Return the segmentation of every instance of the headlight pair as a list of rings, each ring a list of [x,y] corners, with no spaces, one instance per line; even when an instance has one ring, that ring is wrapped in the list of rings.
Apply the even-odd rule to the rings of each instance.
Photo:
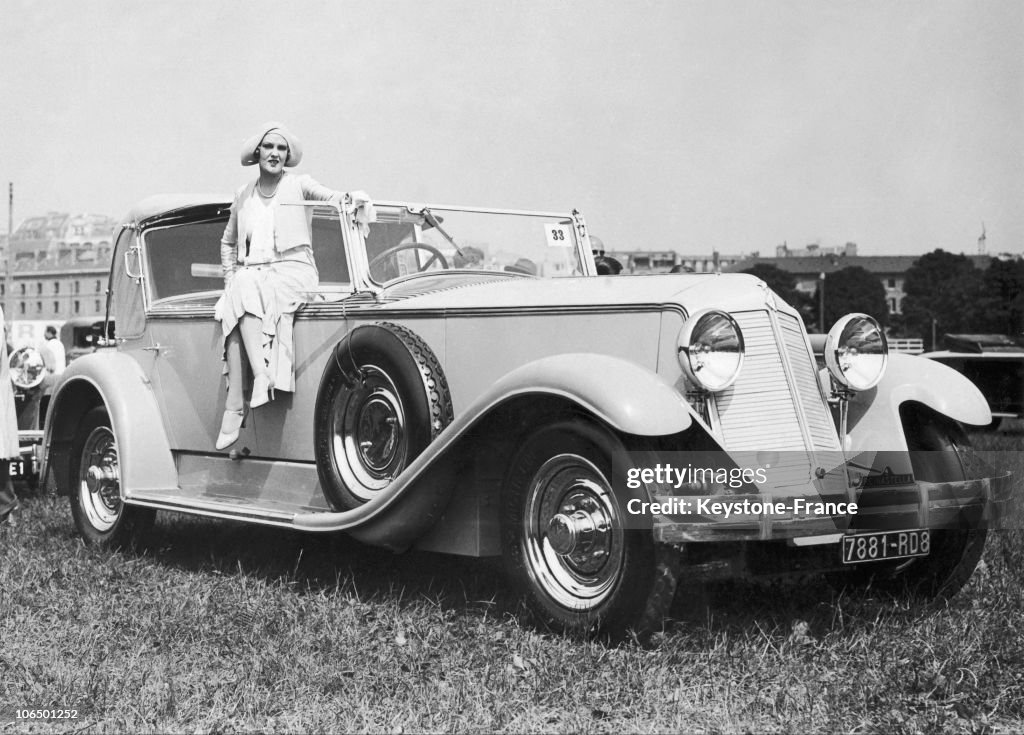
[[[743,335],[736,321],[727,313],[716,310],[704,310],[691,315],[684,324],[677,338],[677,357],[687,376],[699,387],[710,392],[720,392],[733,384],[742,368],[745,349]],[[866,314],[851,314],[841,318],[829,332],[825,345],[825,360],[831,375],[842,385],[852,390],[861,391],[874,387],[881,380],[887,366],[888,348],[886,336],[876,320]]]

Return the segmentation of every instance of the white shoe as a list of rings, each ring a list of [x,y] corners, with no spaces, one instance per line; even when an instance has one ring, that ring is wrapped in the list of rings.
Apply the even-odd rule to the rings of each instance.
[[[250,403],[250,408],[256,408],[264,405],[274,398],[273,384],[269,377],[265,374],[260,374],[255,377],[253,385]]]
[[[245,409],[235,410],[225,409],[223,417],[221,427],[215,446],[217,450],[223,450],[235,443],[238,439],[240,435],[240,429],[245,425]]]

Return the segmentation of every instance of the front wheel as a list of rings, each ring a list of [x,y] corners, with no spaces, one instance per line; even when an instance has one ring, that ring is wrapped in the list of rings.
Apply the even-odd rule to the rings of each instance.
[[[982,556],[988,530],[968,527],[966,520],[962,529],[932,529],[929,556],[903,560],[859,565],[849,572],[829,576],[835,587],[872,587],[900,596],[906,596],[925,602],[949,600],[966,584]],[[907,409],[904,416],[904,425],[915,479],[929,482],[951,482],[969,479],[978,460],[961,427],[954,422],[925,409]]]
[[[108,547],[132,546],[151,526],[155,516],[155,510],[125,505],[121,496],[118,450],[107,411],[103,408],[95,408],[86,415],[76,435],[71,456],[71,472],[72,486],[69,494],[72,513],[76,526],[87,543]]]
[[[514,459],[503,490],[501,509],[502,553],[508,575],[543,625],[565,632],[587,635],[601,633],[617,641],[634,635],[641,640],[660,627],[673,597],[678,575],[678,552],[654,543],[650,528],[627,528],[626,513],[625,483],[613,483],[612,452],[625,451],[617,440],[590,423],[577,418],[533,433]]]

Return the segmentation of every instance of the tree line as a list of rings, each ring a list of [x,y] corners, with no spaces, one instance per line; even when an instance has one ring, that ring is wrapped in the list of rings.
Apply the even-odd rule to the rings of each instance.
[[[935,349],[932,340],[933,329],[941,345],[941,336],[946,333],[997,333],[1019,338],[1024,334],[1024,260],[1001,260],[993,257],[985,268],[977,268],[971,258],[937,249],[920,257],[906,272],[903,285],[904,297],[900,314],[890,314],[884,285],[878,276],[859,266],[850,266],[827,274],[824,285],[824,322],[826,330],[840,317],[851,312],[867,313],[877,319],[893,337],[917,337],[923,339],[927,349]],[[801,313],[809,330],[815,330],[821,322],[821,280],[813,294],[798,290],[795,275],[770,264],[760,263],[744,271],[762,279],[778,294]]]

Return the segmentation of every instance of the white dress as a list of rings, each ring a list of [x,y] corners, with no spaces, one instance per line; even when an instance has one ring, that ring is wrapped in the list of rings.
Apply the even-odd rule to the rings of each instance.
[[[222,325],[222,339],[226,340],[244,314],[249,314],[261,319],[263,336],[262,356],[275,390],[294,392],[294,348],[292,328],[295,310],[314,297],[319,281],[311,244],[305,244],[280,252],[274,248],[274,218],[279,206],[278,195],[282,190],[281,185],[272,197],[262,197],[255,187],[251,196],[236,198],[221,247],[241,248],[242,252],[231,251],[240,264],[227,278],[224,292],[215,306],[215,315]],[[246,223],[246,232],[238,232],[240,221]],[[326,198],[320,190],[316,198]],[[224,374],[228,373],[225,361]]]

